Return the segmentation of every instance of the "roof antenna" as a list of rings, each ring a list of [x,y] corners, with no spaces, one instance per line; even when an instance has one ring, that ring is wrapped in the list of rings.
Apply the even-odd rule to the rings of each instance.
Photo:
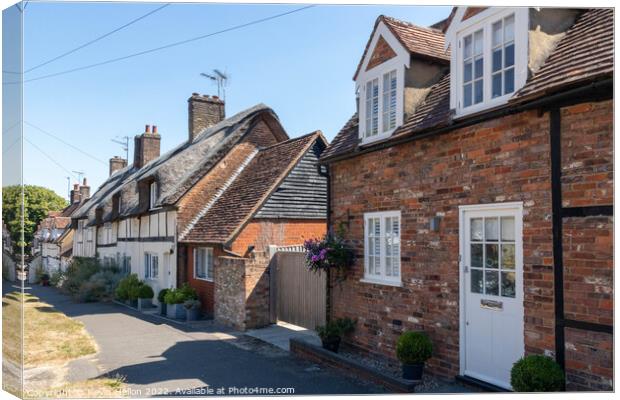
[[[226,97],[226,92],[225,88],[228,86],[228,82],[230,78],[228,74],[217,69],[213,69],[213,74],[201,73],[200,72],[200,76],[204,77],[213,81],[217,84],[218,90],[218,97],[221,97],[225,103]]]
[[[85,174],[85,172],[83,171],[79,171],[73,170],[72,172],[76,174],[77,174],[78,182],[81,183],[82,181],[82,179]]]
[[[126,159],[128,162],[129,158],[129,143],[130,137],[128,136],[121,136],[123,137],[116,136],[116,138],[110,140],[113,142],[121,145],[123,150],[126,154]]]

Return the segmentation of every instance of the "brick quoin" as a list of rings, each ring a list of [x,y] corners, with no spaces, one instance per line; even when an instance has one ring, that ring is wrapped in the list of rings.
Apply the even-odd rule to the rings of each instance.
[[[459,374],[459,231],[458,206],[517,201],[523,202],[523,232],[524,336],[526,354],[555,354],[555,336],[549,114],[528,111],[483,122],[475,125],[331,163],[332,218],[334,227],[344,222],[346,239],[355,251],[356,263],[347,279],[332,292],[332,316],[358,318],[358,324],[349,343],[369,352],[395,359],[395,342],[403,330],[425,330],[433,340],[435,352],[428,364],[430,372],[449,377]],[[562,109],[563,185],[564,205],[613,204],[613,165],[612,142],[613,101],[581,104]],[[577,222],[564,220],[566,314],[578,319],[611,324],[613,289],[612,273],[611,218],[588,218]],[[362,283],[364,258],[363,216],[365,212],[401,210],[401,265],[402,287]],[[577,331],[579,347],[594,337],[591,356],[581,354],[580,364],[567,361],[568,389],[611,388],[611,356],[611,335]],[[430,217],[442,216],[439,232],[429,230]],[[588,374],[579,368],[587,364]],[[599,348],[605,355],[594,356]],[[599,372],[610,379],[601,379]]]

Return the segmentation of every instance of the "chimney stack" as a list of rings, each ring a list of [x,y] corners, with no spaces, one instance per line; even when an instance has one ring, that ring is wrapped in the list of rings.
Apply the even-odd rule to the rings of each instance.
[[[155,125],[152,134],[150,130],[150,125],[145,125],[145,133],[135,136],[134,143],[134,158],[133,165],[137,168],[141,168],[152,160],[158,158],[160,155],[160,145],[161,137],[157,132],[157,128]]]
[[[89,198],[90,196],[90,186],[87,185],[87,179],[85,178],[84,177],[82,186],[79,188],[81,199],[81,200],[85,200]]]
[[[109,174],[110,176],[117,171],[122,169],[126,167],[127,165],[127,160],[122,158],[118,156],[115,156],[109,159]]]
[[[81,195],[78,182],[76,183],[70,193],[70,203],[72,204],[76,202],[80,202],[81,198]]]
[[[216,96],[201,95],[194,92],[188,101],[189,142],[193,142],[196,137],[205,129],[210,127],[220,122],[225,119],[225,105],[223,100]]]

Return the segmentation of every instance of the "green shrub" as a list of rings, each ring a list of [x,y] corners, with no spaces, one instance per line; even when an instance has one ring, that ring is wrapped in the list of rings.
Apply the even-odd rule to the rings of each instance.
[[[398,339],[396,349],[396,354],[398,358],[402,363],[407,365],[423,363],[431,357],[433,348],[431,340],[425,333],[408,331],[403,333]]]
[[[53,287],[58,287],[62,286],[62,284],[65,278],[65,274],[62,271],[58,270],[53,273],[52,274],[50,278],[50,285],[55,286]]]
[[[132,300],[137,299],[137,288],[142,284],[138,278],[137,274],[130,274],[120,280],[116,288],[115,293],[117,299],[122,301],[131,299]]]
[[[198,296],[196,290],[188,285],[190,284],[184,283],[181,288],[174,288],[170,289],[165,293],[163,297],[166,304],[181,304],[188,300],[197,300]]]
[[[61,291],[72,296],[77,295],[80,290],[80,286],[85,282],[89,280],[92,275],[101,270],[101,267],[97,259],[92,258],[78,257],[74,257],[73,260],[65,272],[65,278],[60,287]]]
[[[137,295],[139,299],[152,299],[154,296],[154,292],[152,288],[148,285],[147,284],[143,284],[139,287]]]
[[[520,359],[514,364],[511,371],[511,384],[514,390],[518,392],[554,392],[563,390],[564,386],[564,374],[560,366],[552,358],[541,355],[530,355]]]
[[[356,321],[352,320],[349,318],[338,318],[338,319],[330,321],[324,326],[317,326],[316,331],[320,338],[323,340],[336,337],[341,337],[346,334],[352,331],[355,327]]]
[[[160,290],[157,297],[158,302],[163,303],[165,302],[164,298],[166,294],[166,293],[170,290],[166,288],[161,290]]]

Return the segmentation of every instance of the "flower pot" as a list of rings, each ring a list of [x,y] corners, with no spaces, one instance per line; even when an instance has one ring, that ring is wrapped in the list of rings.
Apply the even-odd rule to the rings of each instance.
[[[167,304],[165,302],[161,302],[160,301],[159,306],[160,315],[165,316],[167,315]]]
[[[325,339],[322,340],[322,347],[327,350],[337,353],[340,345],[341,339],[338,335],[334,337],[329,337]]]
[[[189,308],[191,309],[186,309],[186,315],[187,321],[193,321],[199,319],[200,313],[200,309],[198,308]]]
[[[402,366],[403,378],[409,380],[421,380],[423,372],[424,367],[424,363],[416,363],[414,364],[403,364]]]
[[[41,281],[41,285],[44,286],[49,286],[49,279],[42,279]]]
[[[139,298],[141,299],[138,299],[138,308],[139,310],[148,309],[153,307],[152,303],[152,299],[148,298],[148,299]]]
[[[168,304],[167,307],[167,316],[168,318],[179,319],[185,319],[186,317],[186,313],[185,309],[182,304]]]

